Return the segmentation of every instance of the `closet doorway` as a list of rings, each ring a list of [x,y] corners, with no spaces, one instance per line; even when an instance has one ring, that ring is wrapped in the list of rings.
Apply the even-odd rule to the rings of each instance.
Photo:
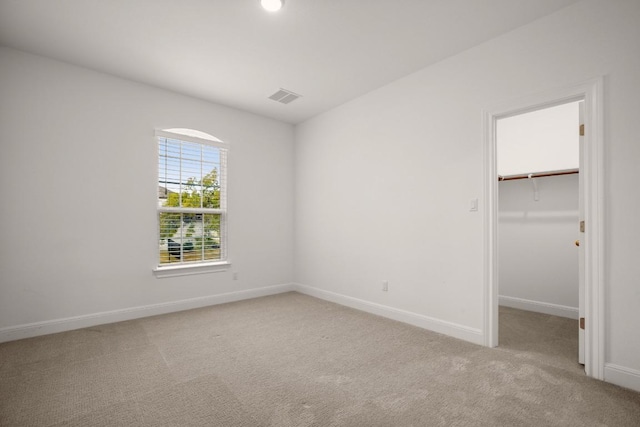
[[[499,119],[496,124],[498,188],[498,237],[499,345],[517,349],[534,349],[538,352],[560,358],[569,365],[584,362],[583,341],[579,328],[581,284],[581,269],[584,264],[581,260],[579,223],[584,219],[581,202],[580,159],[580,128],[585,101],[579,100]]]
[[[485,201],[483,208],[484,216],[484,291],[483,340],[487,347],[498,347],[498,321],[499,299],[498,272],[498,185],[496,128],[499,120],[573,102],[584,101],[584,135],[581,142],[583,155],[579,177],[583,185],[580,193],[584,208],[585,232],[580,233],[580,250],[584,252],[584,267],[579,269],[584,275],[584,294],[579,297],[579,316],[584,319],[584,369],[587,375],[600,380],[604,380],[606,325],[606,312],[604,292],[605,263],[604,258],[604,185],[605,165],[603,156],[604,148],[604,77],[598,77],[585,82],[538,93],[497,104],[483,110],[484,191]]]

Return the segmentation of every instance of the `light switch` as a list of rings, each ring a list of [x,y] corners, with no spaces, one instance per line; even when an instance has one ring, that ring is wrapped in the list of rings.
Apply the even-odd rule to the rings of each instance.
[[[473,212],[478,211],[478,200],[476,197],[475,199],[471,199],[470,204],[470,208],[469,210]]]

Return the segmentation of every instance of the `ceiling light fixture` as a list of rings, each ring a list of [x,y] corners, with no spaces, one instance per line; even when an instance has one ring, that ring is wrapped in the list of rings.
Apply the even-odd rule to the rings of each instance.
[[[284,0],[261,0],[261,4],[264,9],[268,11],[273,12],[280,10],[283,6],[284,4]]]

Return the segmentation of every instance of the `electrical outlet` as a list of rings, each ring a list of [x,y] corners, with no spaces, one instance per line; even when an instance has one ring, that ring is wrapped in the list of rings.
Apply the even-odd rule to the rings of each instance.
[[[238,273],[236,272],[234,272],[232,277],[234,281],[235,280],[238,280]]]
[[[382,291],[388,291],[388,281],[383,281],[382,284]]]

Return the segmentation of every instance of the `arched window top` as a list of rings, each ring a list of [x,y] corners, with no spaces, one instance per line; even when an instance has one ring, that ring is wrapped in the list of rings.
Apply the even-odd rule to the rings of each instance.
[[[171,129],[164,129],[165,132],[168,132],[181,135],[194,137],[215,142],[222,142],[221,140],[207,133],[200,131],[192,129],[182,128],[173,128]]]
[[[172,128],[170,129],[156,130],[156,136],[161,137],[186,141],[222,147],[227,146],[223,141],[210,134],[198,130],[183,128]]]

